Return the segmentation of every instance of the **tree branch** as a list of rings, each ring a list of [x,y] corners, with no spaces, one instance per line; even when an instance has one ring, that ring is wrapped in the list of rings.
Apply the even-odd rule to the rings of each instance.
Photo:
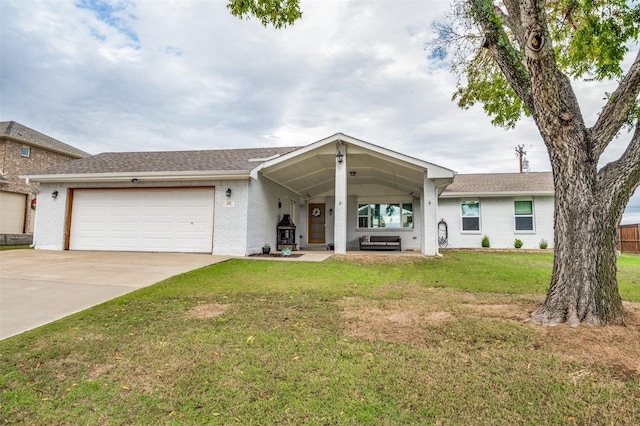
[[[501,9],[496,6],[497,13],[505,23],[512,31],[520,49],[524,50],[526,41],[525,32],[522,24],[519,1],[515,0],[504,0],[503,3],[507,11],[506,15]]]
[[[531,113],[535,114],[534,102],[531,93],[531,88],[529,76],[521,61],[522,59],[517,53],[502,26],[500,17],[496,12],[491,1],[487,0],[468,0],[472,10],[472,13],[476,21],[481,27],[485,36],[485,42],[484,47],[488,49],[491,55],[513,89],[523,102]]]
[[[608,164],[599,171],[596,177],[596,181],[599,187],[603,189],[605,194],[610,194],[606,196],[610,201],[610,205],[617,210],[621,214],[629,199],[640,182],[640,123],[636,123],[635,131],[630,143],[625,151],[618,160]]]
[[[630,112],[640,93],[640,51],[639,51],[630,69],[615,92],[611,96],[595,124],[591,129],[592,139],[594,143],[593,147],[595,158],[599,157],[616,135],[627,120]]]

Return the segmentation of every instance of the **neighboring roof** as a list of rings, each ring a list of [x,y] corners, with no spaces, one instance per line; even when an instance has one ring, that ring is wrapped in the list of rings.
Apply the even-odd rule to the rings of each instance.
[[[554,193],[553,177],[551,172],[537,172],[535,173],[515,173],[493,174],[460,174],[456,175],[453,182],[446,188],[441,197],[448,198],[464,196],[471,196],[492,195],[497,196],[535,194],[543,194],[550,195]]]
[[[13,121],[7,121],[5,122],[0,122],[0,138],[6,138],[32,146],[78,158],[83,158],[89,156],[90,154],[65,143],[36,131],[18,123]]]
[[[141,152],[126,152],[104,153],[58,165],[28,175],[34,180],[44,179],[49,180],[62,177],[76,176],[80,178],[92,176],[97,177],[101,175],[126,176],[164,174],[168,175],[185,174],[200,175],[213,173],[246,175],[261,162],[267,159],[293,151],[297,147],[274,147],[268,148],[217,150],[179,151]]]

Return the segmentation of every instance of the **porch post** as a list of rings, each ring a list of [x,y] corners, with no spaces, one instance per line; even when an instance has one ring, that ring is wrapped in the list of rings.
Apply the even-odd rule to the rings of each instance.
[[[434,181],[428,178],[428,172],[424,172],[424,179],[423,190],[420,197],[421,205],[422,232],[421,239],[421,253],[425,255],[434,256],[438,254],[437,235],[436,229],[437,225],[437,207],[438,203],[437,190]]]
[[[346,254],[347,236],[347,158],[346,145],[340,141],[336,146],[335,195],[334,220],[334,254]]]

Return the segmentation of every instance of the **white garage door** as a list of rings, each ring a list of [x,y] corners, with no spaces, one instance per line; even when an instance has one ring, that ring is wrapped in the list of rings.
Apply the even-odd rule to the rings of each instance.
[[[152,189],[120,190],[74,190],[69,246],[70,250],[139,251],[166,252],[195,252],[212,253],[214,191],[213,188],[199,189]]]
[[[15,193],[0,191],[0,233],[5,234],[20,234],[24,232],[25,216],[25,212],[27,196],[26,194]]]

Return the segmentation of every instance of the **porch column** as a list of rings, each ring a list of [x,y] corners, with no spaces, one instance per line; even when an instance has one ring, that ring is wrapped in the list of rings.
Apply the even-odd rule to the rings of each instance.
[[[346,254],[347,238],[347,158],[346,145],[340,142],[336,146],[336,160],[335,183],[335,196],[334,219],[334,253],[339,254]]]
[[[420,197],[421,205],[422,232],[421,239],[421,253],[425,255],[434,256],[438,254],[437,233],[437,208],[438,204],[437,189],[433,180],[429,179],[425,171],[424,178],[423,190]]]

